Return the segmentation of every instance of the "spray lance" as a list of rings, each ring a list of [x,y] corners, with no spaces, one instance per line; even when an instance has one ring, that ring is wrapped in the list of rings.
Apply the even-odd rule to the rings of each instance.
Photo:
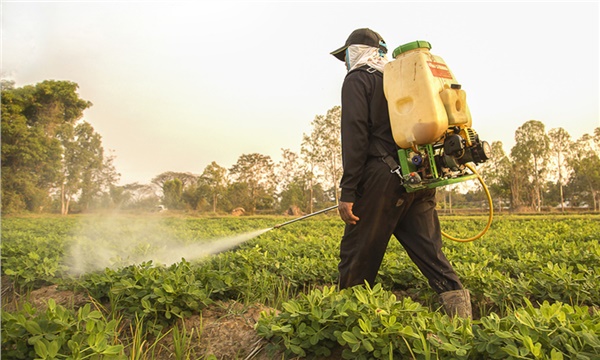
[[[489,228],[493,217],[491,196],[488,189],[480,175],[476,171],[474,167],[467,163],[467,168],[471,170],[476,179],[478,179],[483,187],[489,202],[490,206],[490,210],[487,224],[483,231],[473,237],[467,238],[462,239],[454,237],[442,231],[442,235],[454,241],[461,242],[470,242],[479,238],[485,234]],[[338,204],[303,216],[302,216],[274,226],[270,229],[277,229],[295,222],[306,219],[310,217],[330,211],[338,208]],[[470,175],[468,178],[471,179]]]
[[[280,224],[273,227],[273,229],[276,229],[289,224],[293,223],[297,221],[303,220],[310,217],[323,213],[327,212],[334,209],[338,208],[338,205],[335,205],[330,207],[308,214],[300,217]]]
[[[463,178],[457,182],[468,180],[475,178],[480,182],[486,194],[490,208],[488,219],[488,221],[484,229],[478,234],[472,237],[466,238],[457,238],[448,234],[443,231],[441,232],[444,237],[457,242],[471,242],[483,236],[490,228],[493,217],[492,201],[490,193],[482,178],[471,164],[464,165],[473,173],[470,175],[463,175]],[[295,222],[306,219],[310,217],[330,211],[339,207],[335,205],[300,217],[299,217],[274,226],[270,229],[277,229]],[[430,186],[433,187],[447,185],[442,181],[435,184],[437,186]],[[417,191],[416,189],[409,189],[408,192]],[[402,184],[406,187],[406,184]]]

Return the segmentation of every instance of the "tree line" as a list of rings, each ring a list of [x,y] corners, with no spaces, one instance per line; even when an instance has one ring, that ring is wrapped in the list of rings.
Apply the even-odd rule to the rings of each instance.
[[[213,161],[200,173],[167,171],[154,177],[149,184],[134,183],[118,186],[119,176],[113,164],[114,156],[105,152],[99,135],[90,124],[83,120],[83,112],[93,104],[80,98],[77,93],[78,85],[74,82],[49,80],[17,89],[12,82],[2,81],[2,213],[37,212],[67,213],[111,209],[151,211],[160,207],[204,213],[230,213],[235,210],[250,214],[287,212],[292,214],[309,213],[335,203],[339,195],[338,183],[342,173],[340,131],[341,108],[335,105],[324,115],[314,116],[310,133],[303,135],[299,153],[282,148],[281,160],[276,164],[270,156],[257,153],[242,154],[229,169]],[[478,168],[493,196],[495,209],[542,211],[550,207],[564,209],[575,206],[586,206],[593,210],[600,210],[600,127],[574,141],[563,128],[546,130],[542,121],[529,120],[515,131],[515,144],[509,153],[505,153],[501,142],[492,142],[492,158]],[[459,207],[461,202],[478,204],[486,199],[481,188],[462,190],[452,186],[439,191],[440,207],[447,207],[449,202]]]
[[[45,81],[32,86],[15,88],[13,82],[3,80],[1,95],[1,150],[2,212],[7,213],[27,211],[32,212],[57,212],[68,214],[74,202],[83,212],[102,202],[108,204],[109,199],[101,197],[119,180],[112,162],[114,158],[106,154],[102,146],[101,137],[88,122],[82,120],[84,110],[92,106],[91,102],[81,99],[77,93],[78,84],[66,81]]]
[[[564,210],[572,207],[587,208],[593,211],[600,211],[600,127],[595,128],[593,134],[585,134],[575,141],[564,128],[554,128],[547,131],[541,121],[529,120],[515,131],[515,144],[507,155],[504,151],[501,142],[492,142],[492,158],[482,165],[481,172],[498,207],[505,203],[514,211],[526,210],[539,212],[549,208]]]

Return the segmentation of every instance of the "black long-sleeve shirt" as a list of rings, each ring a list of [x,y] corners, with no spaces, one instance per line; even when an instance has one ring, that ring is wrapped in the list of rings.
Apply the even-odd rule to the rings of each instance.
[[[379,157],[383,156],[375,144],[377,140],[384,150],[395,157],[397,148],[392,136],[387,102],[383,89],[383,76],[381,72],[366,66],[349,72],[346,76],[342,88],[341,140],[342,144],[343,174],[340,184],[341,190],[341,201],[353,203],[356,199],[356,191],[363,174],[363,170],[368,157]]]

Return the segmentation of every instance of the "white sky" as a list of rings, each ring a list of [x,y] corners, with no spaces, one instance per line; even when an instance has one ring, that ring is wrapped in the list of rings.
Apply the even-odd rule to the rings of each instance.
[[[132,1],[2,1],[2,78],[15,80],[18,87],[48,80],[68,80],[79,84],[79,96],[95,104],[83,114],[102,137],[105,149],[114,151],[116,168],[121,174],[121,184],[133,182],[148,183],[153,177],[165,171],[201,173],[212,160],[229,169],[242,154],[261,153],[279,161],[282,147],[299,153],[302,134],[311,132],[310,121],[340,103],[340,89],[346,68],[328,53],[342,45],[352,30],[367,26],[382,34],[391,49],[416,39],[432,42],[432,53],[443,57],[467,93],[475,131],[487,142],[502,141],[506,152],[511,152],[515,130],[529,119],[544,121],[547,130],[562,126],[575,139],[599,127],[599,1],[574,2],[366,2]]]

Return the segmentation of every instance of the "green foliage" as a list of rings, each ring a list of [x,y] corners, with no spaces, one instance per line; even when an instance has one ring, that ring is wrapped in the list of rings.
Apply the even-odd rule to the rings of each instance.
[[[252,215],[258,210],[272,209],[274,202],[274,192],[275,184],[274,165],[270,156],[267,156],[256,153],[244,154],[239,157],[236,163],[228,170],[237,185],[235,188],[239,194],[241,199],[245,199],[244,203],[236,202],[237,199],[230,197],[231,204],[235,207],[241,206]]]
[[[100,136],[88,122],[79,123],[69,130],[69,136],[65,136],[62,141],[64,155],[61,188],[61,215],[69,213],[70,203],[78,194],[78,204],[81,210],[88,210],[95,198],[117,180],[117,175],[112,165],[112,159],[105,158]]]
[[[44,284],[60,282],[61,278],[65,276],[66,267],[62,262],[70,237],[70,233],[73,229],[75,223],[74,219],[39,218],[34,220],[25,218],[11,218],[2,220],[1,244],[0,242],[2,274],[8,277],[17,289],[22,290],[36,288]]]
[[[205,167],[205,168],[198,182],[198,189],[204,188],[206,197],[212,205],[212,212],[216,214],[218,207],[219,199],[225,192],[228,183],[227,176],[227,169],[220,166],[214,161]]]
[[[46,135],[44,127],[30,121],[24,114],[25,109],[32,101],[32,89],[2,89],[2,107],[1,128],[2,148],[1,153],[2,173],[2,209],[3,213],[17,212],[25,210],[35,211],[48,204],[48,191],[52,185],[58,178],[61,152],[59,140]]]
[[[67,81],[44,81],[33,86],[26,86],[22,88],[7,87],[2,89],[2,209],[4,213],[29,211],[38,212],[49,208],[51,192],[60,194],[62,213],[67,214],[70,200],[79,194],[84,210],[103,187],[115,181],[117,176],[110,160],[104,157],[100,136],[96,133],[91,125],[85,122],[77,123],[83,117],[83,111],[93,104],[80,98],[77,92],[78,84]]]
[[[303,159],[310,170],[310,178],[311,189],[316,183],[315,178],[317,173],[323,173],[325,180],[322,185],[325,190],[331,190],[333,193],[331,198],[335,199],[339,198],[338,193],[338,186],[342,173],[342,164],[340,131],[341,117],[341,106],[335,106],[328,110],[326,115],[316,115],[311,124],[313,128],[309,135],[303,133],[303,138],[301,146],[301,151]]]
[[[511,165],[511,161],[504,151],[502,142],[496,141],[491,144],[492,154],[489,160],[479,166],[477,170],[482,176],[490,192],[492,197],[496,202],[493,208],[498,208],[503,203],[509,203],[510,199]]]
[[[571,159],[570,163],[573,169],[570,180],[574,195],[573,199],[573,203],[577,203],[581,204],[586,203],[590,206],[595,204],[596,208],[600,208],[600,154],[590,154],[586,157],[579,157]]]
[[[134,240],[169,239],[164,244],[194,244],[272,226],[288,219],[251,217],[237,218],[197,218],[163,217],[159,215],[146,219],[130,216],[117,219],[88,217],[4,218],[2,224],[2,263],[3,281],[16,283],[19,289],[32,289],[47,284],[75,283],[99,302],[108,304],[110,318],[138,319],[140,327],[156,336],[179,320],[201,312],[204,307],[217,300],[264,304],[282,311],[277,315],[266,315],[257,331],[285,350],[289,356],[317,356],[341,349],[347,358],[388,358],[392,356],[410,358],[536,358],[574,358],[573,353],[580,353],[589,358],[597,357],[598,311],[600,304],[600,223],[597,216],[563,217],[498,217],[485,237],[472,243],[445,242],[445,252],[471,294],[475,320],[471,322],[447,318],[439,311],[440,301],[397,241],[392,240],[377,278],[379,285],[335,291],[339,245],[344,224],[335,217],[320,216],[267,232],[232,249],[209,257],[179,261],[169,267],[147,261],[133,266],[122,262],[138,251],[143,254],[149,248],[140,243],[134,246]],[[107,239],[112,239],[112,246],[126,248],[114,266],[73,279],[66,276],[67,264],[63,258],[82,235],[92,244],[83,251],[97,261]],[[487,219],[481,217],[441,218],[444,231],[460,237],[478,232]]]
[[[571,306],[558,302],[552,304],[545,302],[538,307],[534,307],[530,302],[526,301],[525,307],[516,309],[503,319],[494,314],[481,318],[473,327],[475,337],[473,343],[479,354],[484,354],[486,358],[497,359],[539,358],[544,359],[561,359],[566,358],[591,359],[600,357],[600,314],[597,310],[592,312],[586,307]]]
[[[295,300],[291,300],[283,304],[284,311],[277,315],[263,312],[256,328],[259,335],[271,340],[273,344],[283,346],[287,355],[312,356],[328,356],[336,346],[342,346],[344,359],[380,359],[414,357],[427,358],[432,353],[444,358],[450,356],[459,358],[468,354],[472,349],[470,342],[473,337],[469,321],[462,322],[428,310],[408,297],[399,301],[394,294],[385,290],[378,284],[371,288],[367,286],[358,286],[337,292],[333,287],[326,287],[322,290],[315,290]]]
[[[80,284],[88,290],[94,298],[101,300],[109,299],[113,311],[124,314],[131,318],[137,317],[142,318],[159,330],[165,325],[172,323],[177,318],[182,319],[190,316],[211,303],[210,296],[211,290],[206,288],[205,284],[195,276],[188,262],[182,261],[169,267],[155,266],[150,262],[130,266],[117,270],[106,269],[103,273],[94,273],[84,278]]]
[[[179,209],[183,206],[182,197],[183,189],[183,185],[181,179],[176,178],[172,180],[165,181],[163,185],[163,203],[169,208],[175,209]]]
[[[471,323],[469,319],[450,318],[437,312],[431,312],[408,298],[397,300],[395,295],[382,289],[379,283],[376,287],[359,286],[337,292],[333,287],[316,290],[284,303],[279,314],[263,312],[256,326],[257,334],[271,341],[273,348],[282,349],[289,356],[328,356],[336,346],[342,346],[344,359],[371,359],[414,358],[419,359],[442,358],[465,359],[515,359],[528,358],[545,359],[584,358],[592,359],[600,356],[600,312],[591,313],[587,307],[574,307],[558,302],[551,305],[545,301],[538,309],[528,301],[526,307],[516,309],[503,319],[493,313]]]
[[[514,170],[513,175],[518,181],[519,185],[511,187],[512,195],[512,203],[517,206],[523,204],[522,201],[526,199],[530,206],[538,211],[542,210],[541,209],[542,198],[541,189],[542,178],[546,175],[547,169],[547,165],[550,152],[550,141],[545,131],[545,126],[541,121],[535,120],[529,120],[516,130],[515,135],[516,144],[511,150],[511,157],[514,163]]]
[[[91,358],[100,359],[125,359],[122,345],[115,337],[118,331],[119,323],[118,319],[106,320],[100,311],[91,309],[90,303],[74,312],[56,304],[53,299],[48,299],[47,310],[40,313],[29,304],[25,303],[22,310],[14,313],[2,311],[2,356],[13,359],[53,359],[57,358],[82,359]]]

